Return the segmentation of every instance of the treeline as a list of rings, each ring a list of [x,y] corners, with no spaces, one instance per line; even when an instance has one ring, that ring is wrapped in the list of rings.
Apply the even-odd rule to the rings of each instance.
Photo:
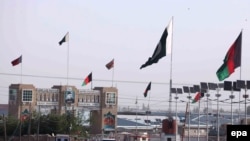
[[[90,122],[88,121],[82,121],[80,117],[76,117],[69,113],[61,115],[55,114],[43,115],[39,116],[37,113],[33,113],[31,117],[32,118],[26,118],[25,120],[21,121],[20,120],[15,118],[16,117],[5,117],[3,120],[3,115],[0,116],[0,135],[5,135],[5,131],[8,137],[12,136],[27,135],[37,134],[39,131],[39,134],[51,134],[49,135],[55,134],[53,135],[60,134],[68,134],[82,136],[87,137],[89,128],[85,126],[82,125],[83,122]]]

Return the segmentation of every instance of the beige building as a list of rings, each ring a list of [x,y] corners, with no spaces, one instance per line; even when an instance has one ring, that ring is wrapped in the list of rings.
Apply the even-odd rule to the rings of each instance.
[[[93,121],[91,127],[91,133],[96,134],[100,134],[104,132],[115,132],[117,124],[117,110],[118,96],[118,92],[117,88],[113,87],[96,87],[92,90],[78,89],[74,86],[68,86],[56,85],[51,88],[37,88],[31,84],[11,84],[9,87],[9,107],[8,111],[9,115],[19,118],[24,119],[28,117],[30,113],[34,111],[39,112],[43,115],[46,115],[50,113],[60,114],[64,114],[66,112],[73,112],[76,116],[86,111],[90,111],[90,116]]]

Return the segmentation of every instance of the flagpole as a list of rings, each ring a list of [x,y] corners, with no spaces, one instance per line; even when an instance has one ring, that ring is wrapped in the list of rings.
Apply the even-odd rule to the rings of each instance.
[[[245,90],[245,95],[244,93],[243,97],[245,100],[245,125],[247,125],[247,107],[246,102],[247,104],[246,99],[247,99],[247,95],[246,91],[247,93],[247,89],[246,86],[244,90]],[[242,71],[242,46],[241,49],[241,62],[240,66],[241,64],[240,69],[240,79],[241,81]],[[243,30],[242,28],[240,35],[241,33],[241,41],[240,41],[242,45],[242,34]],[[240,105],[240,102],[239,100],[239,104]],[[239,106],[239,108],[241,107]]]
[[[147,131],[148,133],[148,128],[149,124],[148,120],[149,108],[150,99],[150,95],[151,91],[149,93],[148,106],[146,113],[147,117]],[[152,83],[151,82],[151,84],[152,84]]]
[[[137,114],[138,110],[137,103],[138,105],[137,97],[136,95],[136,104],[135,102],[136,106],[136,137],[137,135]]]
[[[172,24],[172,31],[171,46],[171,54],[170,69],[170,85],[168,86],[170,86],[169,90],[170,94],[169,97],[170,95],[169,100],[170,98],[169,103],[169,113],[170,115],[168,116],[172,116],[172,107],[171,109],[172,103],[172,94],[171,90],[172,86],[172,62],[173,58],[172,60],[173,56],[173,22],[174,18],[173,15],[171,20]]]
[[[112,87],[113,87],[114,75],[114,67],[113,65],[112,72]]]
[[[241,101],[241,91],[239,91],[239,112],[238,113],[239,122],[240,122],[240,106],[242,105],[240,103],[242,103],[240,102]],[[241,66],[240,66],[240,80],[241,80],[241,76],[242,76],[242,45],[241,45],[241,55],[240,56],[241,58],[240,59],[241,59],[241,64],[240,64]],[[243,31],[243,29],[241,30],[241,34],[242,34]],[[241,41],[240,42],[241,42],[241,44],[242,44],[242,37],[241,37]],[[246,121],[248,121],[246,120]],[[242,35],[241,35],[242,36]]]
[[[68,81],[69,67],[69,31],[68,33],[68,40],[67,53],[67,87],[68,85]]]
[[[199,141],[200,137],[200,105],[201,97],[198,104],[198,141]]]
[[[91,91],[93,88],[93,74],[91,70],[91,80],[92,78],[91,83]]]
[[[20,78],[21,76],[20,80],[20,84],[22,84],[22,61],[21,63],[21,74]]]

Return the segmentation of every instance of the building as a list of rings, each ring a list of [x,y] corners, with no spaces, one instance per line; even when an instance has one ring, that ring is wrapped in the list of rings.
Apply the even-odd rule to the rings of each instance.
[[[91,133],[96,134],[100,134],[104,132],[116,132],[117,118],[117,112],[118,92],[117,88],[113,87],[96,87],[92,90],[77,89],[75,86],[55,85],[50,88],[37,88],[31,84],[11,84],[9,87],[9,105],[8,112],[9,116],[17,117],[19,119],[26,119],[30,114],[35,111],[41,113],[42,115],[46,115],[50,113],[63,114],[69,112],[73,113],[75,116],[83,113],[90,110],[90,117],[93,119],[92,126],[96,128],[91,128]]]

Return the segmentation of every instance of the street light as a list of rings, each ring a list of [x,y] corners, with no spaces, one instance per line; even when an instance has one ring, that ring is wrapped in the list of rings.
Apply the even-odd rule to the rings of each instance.
[[[235,91],[239,91],[241,90],[236,87],[236,82],[226,81],[224,81],[224,91],[231,91],[231,95],[229,97],[231,100],[231,123],[233,126],[233,105],[232,107],[233,103],[234,96],[233,93]]]
[[[247,126],[247,102],[246,101],[248,97],[247,93],[246,93],[249,88],[250,90],[250,81],[238,80],[237,79],[236,84],[237,88],[244,89],[245,91],[245,95],[244,93],[243,98],[245,98],[245,123]]]
[[[177,121],[177,102],[178,98],[177,94],[182,94],[182,88],[171,88],[171,93],[175,93],[177,95],[175,96],[176,102],[176,111],[175,115],[176,127],[176,132],[175,136],[176,140],[177,141],[178,128]]]
[[[212,83],[208,83],[208,86],[210,90],[216,90],[217,92],[216,96],[217,98],[217,141],[219,141],[220,140],[219,135],[219,98],[221,95],[220,96],[219,91],[222,90],[220,89],[224,87],[224,83],[218,83],[220,84]]]
[[[193,87],[183,86],[183,89],[184,93],[188,93],[187,99],[188,98],[189,99],[188,102],[189,106],[188,119],[189,119],[188,122],[188,141],[190,141],[190,102],[191,98],[190,93],[194,93],[194,91]]]
[[[200,137],[200,99],[199,97],[199,101],[198,104],[199,102],[198,111],[198,139],[197,137],[198,141],[199,141]],[[200,93],[201,92],[200,87],[200,85],[194,85],[193,88],[194,88],[194,92],[196,92]],[[204,95],[203,94],[203,96],[204,96]],[[200,97],[201,97],[201,96],[200,95]]]
[[[204,82],[200,82],[201,88],[201,89],[208,94],[206,94],[207,100],[207,105],[206,118],[206,129],[207,133],[206,137],[207,141],[208,141],[208,102],[210,94],[209,95],[208,90],[209,86],[208,88],[208,83]]]

